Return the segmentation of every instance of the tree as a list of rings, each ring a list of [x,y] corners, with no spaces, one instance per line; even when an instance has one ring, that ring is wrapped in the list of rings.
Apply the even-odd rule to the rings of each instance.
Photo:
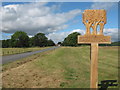
[[[67,46],[77,46],[78,44],[77,43],[77,39],[78,35],[82,35],[81,34],[77,32],[72,32],[74,33],[69,34],[64,40],[62,44],[62,45]]]
[[[56,43],[61,45],[61,42]]]
[[[8,40],[2,40],[2,48],[7,48],[11,46],[10,43],[11,43],[10,39],[6,39]]]
[[[17,31],[12,35],[11,39],[12,47],[28,47],[29,45],[29,38],[27,34],[28,33],[26,33],[22,31]]]
[[[35,45],[34,41],[34,37],[31,37],[29,40],[29,45],[30,47],[34,47]]]
[[[48,39],[45,35],[44,33],[39,33],[35,35],[34,38],[34,42],[33,42],[35,46],[41,46],[39,47],[47,46],[47,43]]]
[[[52,39],[48,40],[47,46],[54,46],[56,44],[51,40]]]

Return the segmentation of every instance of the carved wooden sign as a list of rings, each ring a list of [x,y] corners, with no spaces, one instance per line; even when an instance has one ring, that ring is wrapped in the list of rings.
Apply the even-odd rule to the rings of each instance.
[[[104,36],[103,32],[104,26],[106,23],[106,11],[104,10],[85,10],[83,14],[82,22],[85,24],[86,30],[86,31],[85,35],[81,36],[79,34],[78,39],[78,44],[91,44],[91,68],[90,83],[90,87],[93,88],[98,88],[98,59],[97,61],[98,57],[98,44],[110,44],[111,42],[111,37],[109,36]],[[100,28],[99,31],[97,30],[98,24]],[[92,30],[92,31],[89,30],[93,29]],[[92,89],[95,90],[97,89]]]
[[[104,10],[85,10],[83,14],[83,18],[82,21],[85,25],[86,29],[86,34],[83,36],[78,36],[78,41],[79,45],[81,42],[82,44],[85,43],[85,44],[88,43],[89,44],[95,42],[95,43],[104,44],[108,44],[106,43],[110,44],[111,42],[111,37],[109,36],[104,36],[103,32],[104,26],[106,23],[106,11]],[[99,24],[100,28],[100,30],[98,33],[97,28]],[[90,31],[90,29],[91,27],[92,31]]]
[[[108,44],[112,42],[109,41],[111,41],[110,36],[96,35],[86,35],[88,36],[84,35],[86,36],[78,36],[78,43],[88,44],[93,43],[105,44],[108,43]]]

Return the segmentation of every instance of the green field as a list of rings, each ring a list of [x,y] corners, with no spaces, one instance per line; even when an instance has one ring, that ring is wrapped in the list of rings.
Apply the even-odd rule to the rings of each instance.
[[[88,47],[82,46],[84,47],[62,47],[58,49],[30,56],[30,57],[19,60],[9,64],[3,66],[3,87],[8,88],[89,88],[90,84],[90,48]],[[118,47],[100,47],[99,50],[99,62],[98,66],[99,76],[99,82],[102,80],[118,80]]]
[[[31,48],[0,48],[2,49],[2,53],[0,53],[0,55],[4,56],[5,55],[17,54],[22,53],[35,51],[47,48],[49,47],[40,47],[42,48],[38,47],[33,47]]]

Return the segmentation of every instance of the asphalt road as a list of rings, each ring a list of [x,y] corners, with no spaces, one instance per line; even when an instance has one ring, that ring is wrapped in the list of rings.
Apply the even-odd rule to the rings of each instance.
[[[30,52],[29,52],[18,54],[6,56],[2,56],[2,64],[6,64],[6,63],[14,61],[20,59],[24,58],[37,53],[40,53],[51,50],[58,48],[60,47],[50,47],[52,48],[43,49],[38,51]]]

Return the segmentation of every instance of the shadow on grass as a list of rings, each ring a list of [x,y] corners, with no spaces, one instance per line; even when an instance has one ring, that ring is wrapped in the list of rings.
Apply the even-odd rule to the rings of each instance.
[[[100,82],[102,83],[97,85],[100,86],[99,90],[107,90],[108,88],[109,87],[114,86],[118,86],[118,84],[116,84],[117,80],[105,80]]]

